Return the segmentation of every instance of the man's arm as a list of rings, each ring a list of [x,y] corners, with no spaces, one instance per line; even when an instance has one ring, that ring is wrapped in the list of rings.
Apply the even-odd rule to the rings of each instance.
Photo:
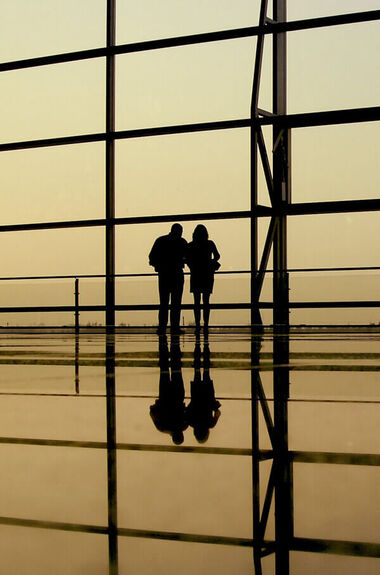
[[[157,251],[158,253],[157,244],[158,240],[157,239],[154,243],[152,248],[149,254],[149,264],[154,267],[157,272],[156,267],[158,262]]]
[[[185,264],[188,264],[188,243],[184,238],[180,238],[182,239],[182,266],[183,268]]]

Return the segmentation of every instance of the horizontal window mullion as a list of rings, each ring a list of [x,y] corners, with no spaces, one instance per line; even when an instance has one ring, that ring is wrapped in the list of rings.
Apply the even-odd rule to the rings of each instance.
[[[0,63],[0,72],[49,65],[94,58],[104,57],[110,54],[116,55],[184,46],[205,43],[265,35],[342,25],[375,21],[380,19],[380,9],[360,12],[284,22],[269,21],[263,26],[254,26],[235,29],[153,40],[113,46],[109,48],[105,47],[46,56]]]
[[[173,125],[117,131],[106,134],[105,132],[99,133],[68,136],[16,142],[11,142],[0,144],[0,152],[56,146],[101,142],[109,139],[120,140],[167,135],[173,135],[206,131],[216,131],[232,129],[239,129],[260,126],[276,125],[286,128],[305,128],[309,127],[368,122],[380,120],[380,106],[372,107],[358,108],[306,113],[268,116],[257,118],[248,118],[198,123]]]
[[[163,223],[185,221],[214,220],[231,219],[248,219],[252,215],[250,211],[231,211],[227,212],[210,212],[204,213],[174,214],[154,216],[142,216],[119,218],[112,218],[108,222],[116,226],[121,225],[141,224],[150,223]],[[79,228],[86,227],[97,227],[106,226],[108,220],[104,219],[93,219],[91,220],[80,220],[49,222],[0,225],[0,232],[29,231],[52,229]],[[255,216],[260,217],[269,217],[271,213],[271,208],[264,206],[257,206],[255,209]]]

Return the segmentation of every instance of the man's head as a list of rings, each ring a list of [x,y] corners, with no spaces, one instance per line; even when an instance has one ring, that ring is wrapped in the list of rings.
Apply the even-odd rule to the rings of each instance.
[[[170,234],[171,236],[180,238],[182,235],[183,229],[180,223],[174,223],[171,228]]]

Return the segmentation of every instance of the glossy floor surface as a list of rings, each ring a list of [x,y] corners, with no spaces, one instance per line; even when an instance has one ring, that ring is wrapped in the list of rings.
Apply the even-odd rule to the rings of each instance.
[[[323,330],[292,334],[276,352],[277,340],[270,333],[260,336],[225,329],[196,337],[191,331],[173,339],[149,333],[121,333],[109,338],[102,334],[1,333],[0,340],[0,573],[19,575],[106,575],[175,575],[243,575],[376,574],[380,572],[380,337],[379,331],[330,333]]]

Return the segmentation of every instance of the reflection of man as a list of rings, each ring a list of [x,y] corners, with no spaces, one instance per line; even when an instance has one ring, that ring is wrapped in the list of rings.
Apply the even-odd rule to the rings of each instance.
[[[159,392],[159,396],[153,405],[150,406],[150,415],[157,429],[162,432],[169,433],[174,443],[178,445],[182,443],[184,439],[183,431],[188,427],[185,418],[185,410],[184,397],[185,393],[181,369],[181,353],[179,343],[179,338],[172,339],[170,353],[170,365],[169,362],[169,354],[167,342],[167,337],[160,338],[159,361],[160,369]]]
[[[210,377],[210,351],[207,341],[204,345],[203,356],[203,379],[201,372],[201,351],[199,342],[197,342],[194,351],[194,379],[191,383],[191,400],[186,409],[186,414],[189,425],[193,428],[196,439],[201,443],[207,441],[210,429],[215,426],[221,414],[219,409],[221,406],[220,402],[216,400],[213,382]]]
[[[161,335],[165,333],[168,321],[169,299],[171,304],[170,320],[171,330],[172,333],[180,333],[180,316],[184,279],[183,269],[185,260],[185,253],[187,244],[186,240],[182,237],[182,226],[177,223],[172,225],[170,233],[156,239],[149,255],[149,262],[158,273],[158,279],[160,303],[159,314],[159,324],[157,332]]]

